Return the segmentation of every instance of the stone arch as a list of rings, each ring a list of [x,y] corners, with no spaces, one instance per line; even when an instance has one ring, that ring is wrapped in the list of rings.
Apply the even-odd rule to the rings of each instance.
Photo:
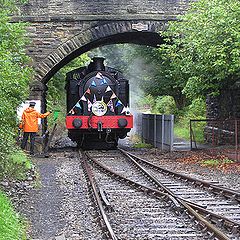
[[[94,26],[76,35],[58,47],[41,62],[35,67],[36,74],[35,77],[35,81],[39,82],[45,85],[52,76],[60,69],[65,65],[75,58],[83,53],[88,51],[94,48],[104,45],[118,43],[132,43],[144,45],[155,46],[163,42],[162,38],[158,33],[158,31],[164,29],[166,22],[144,21],[146,22],[141,21],[142,26],[147,28],[146,30],[142,31],[135,30],[133,26],[138,22],[134,21],[116,21]]]
[[[30,88],[30,94],[29,99],[38,99],[42,101],[41,109],[44,113],[46,110],[46,105],[47,83],[54,74],[73,59],[90,50],[97,47],[110,44],[125,43],[132,43],[142,45],[156,46],[159,44],[163,43],[163,38],[158,33],[159,31],[164,29],[167,21],[141,21],[140,27],[148,28],[145,30],[135,30],[133,26],[139,22],[133,21],[117,21],[115,22],[110,22],[103,24],[93,26],[76,35],[59,46],[40,62],[35,68],[36,74]]]

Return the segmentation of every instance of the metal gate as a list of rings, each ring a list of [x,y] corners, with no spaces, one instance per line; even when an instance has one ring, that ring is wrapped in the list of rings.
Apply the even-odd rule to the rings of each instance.
[[[140,114],[142,122],[142,128],[141,135],[144,142],[148,143],[153,145],[154,147],[159,148],[162,150],[172,151],[173,145],[173,139],[174,133],[173,135],[174,123],[174,115],[166,115],[146,114]]]

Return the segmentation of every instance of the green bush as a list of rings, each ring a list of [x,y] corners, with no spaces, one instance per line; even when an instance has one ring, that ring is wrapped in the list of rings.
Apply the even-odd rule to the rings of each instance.
[[[135,148],[152,148],[153,146],[151,144],[143,143],[137,143],[132,146]]]
[[[186,113],[186,117],[188,120],[191,119],[201,119],[206,118],[206,104],[205,99],[201,98],[196,98],[198,99],[194,99],[190,105],[188,107]]]
[[[26,38],[25,23],[10,23],[9,14],[15,10],[15,0],[8,0],[1,3],[0,12],[1,19],[0,20],[0,77],[0,98],[1,102],[0,107],[0,120],[1,124],[0,133],[0,157],[1,167],[0,175],[7,174],[11,159],[10,155],[15,147],[15,143],[14,139],[16,135],[17,123],[17,116],[16,109],[28,96],[29,82],[32,75],[32,70],[27,65],[31,60],[25,55],[25,47],[28,42]]]
[[[19,179],[25,179],[26,177],[26,172],[32,168],[32,164],[29,158],[20,150],[12,150],[12,152],[7,155],[5,159],[0,166],[0,179],[6,178]],[[9,149],[12,149],[10,146]]]
[[[185,139],[189,139],[190,135],[190,119],[205,119],[206,117],[206,105],[205,100],[201,98],[198,98],[193,100],[191,104],[187,107],[185,109],[182,113],[182,114],[179,118],[177,123],[175,125],[174,132],[177,137],[181,137]],[[206,124],[206,122],[194,122],[196,123],[192,123],[192,128],[194,133],[195,139],[198,142],[204,142],[204,128]]]
[[[177,112],[177,108],[173,97],[171,96],[159,96],[156,98],[149,94],[145,96],[138,99],[138,100],[135,104],[137,107],[146,111],[147,110],[151,112],[151,113],[160,114],[176,114]]]
[[[177,108],[173,97],[171,96],[158,96],[155,102],[154,112],[161,114],[176,114],[177,112]]]
[[[133,143],[133,147],[136,148],[152,148],[152,145],[150,144],[144,143],[142,140],[141,136],[137,134],[132,134],[131,137],[131,142]]]

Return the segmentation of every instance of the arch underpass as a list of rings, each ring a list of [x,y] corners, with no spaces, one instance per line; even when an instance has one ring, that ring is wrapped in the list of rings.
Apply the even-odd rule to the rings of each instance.
[[[27,29],[31,44],[27,47],[28,54],[32,59],[35,72],[34,80],[31,85],[30,90],[30,99],[39,99],[42,103],[42,110],[45,110],[46,85],[50,78],[60,69],[69,62],[83,53],[93,49],[104,45],[122,43],[131,43],[143,45],[155,46],[164,42],[158,31],[164,30],[167,22],[176,20],[176,16],[185,12],[189,5],[190,0],[134,0],[130,1],[122,0],[113,0],[109,1],[101,0],[80,0],[76,1],[72,0],[29,0],[26,4],[21,7],[18,15],[12,17],[12,21],[24,21],[30,23]]]
[[[132,43],[141,45],[156,46],[159,44],[163,43],[163,39],[157,32],[141,31],[132,30],[132,26],[128,22],[124,23],[111,23],[104,25],[95,27],[87,30],[83,33],[73,37],[63,44],[59,46],[56,50],[48,55],[43,61],[39,63],[36,69],[37,74],[35,78],[45,84],[55,73],[72,60],[77,57],[84,53],[93,49],[104,45],[124,43]]]

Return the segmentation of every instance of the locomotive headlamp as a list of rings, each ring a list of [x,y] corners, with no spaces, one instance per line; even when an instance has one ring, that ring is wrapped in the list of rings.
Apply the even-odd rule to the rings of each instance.
[[[107,110],[107,105],[102,101],[95,101],[97,102],[93,103],[92,107],[92,111],[94,115],[98,116],[102,116],[106,114]]]
[[[75,118],[72,123],[72,125],[75,127],[73,128],[79,129],[77,128],[81,128],[82,124],[82,120],[78,118]]]
[[[127,126],[128,122],[126,119],[122,118],[121,117],[118,121],[118,126],[121,128],[125,128]]]

